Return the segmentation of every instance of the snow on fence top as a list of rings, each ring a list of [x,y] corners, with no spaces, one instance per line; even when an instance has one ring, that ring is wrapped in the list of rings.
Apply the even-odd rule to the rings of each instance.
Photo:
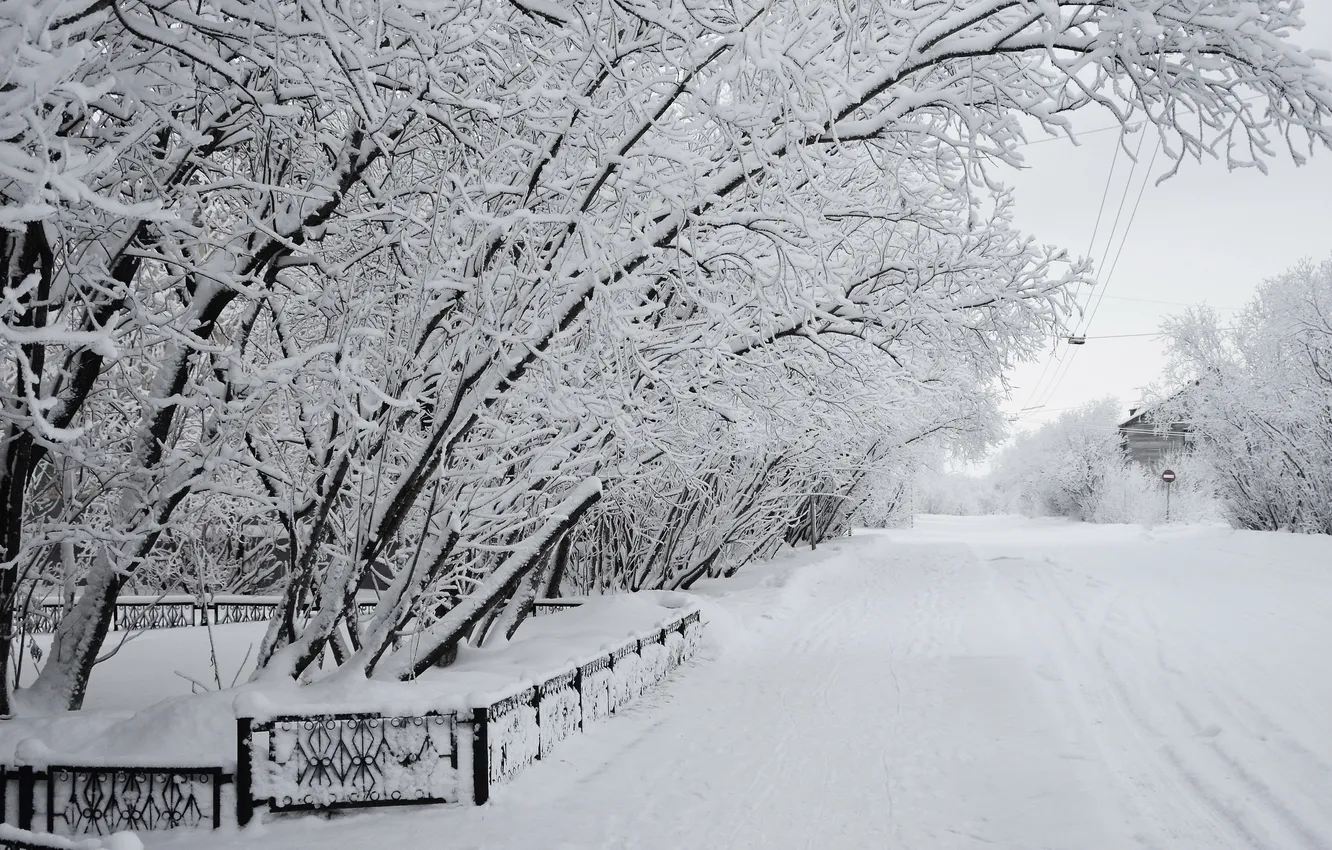
[[[231,771],[235,764],[235,718],[241,713],[260,719],[281,715],[362,712],[409,714],[471,709],[489,698],[501,698],[598,655],[611,644],[649,633],[690,603],[684,594],[653,592],[597,598],[553,616],[528,619],[510,642],[489,649],[460,648],[456,663],[447,668],[431,671],[413,682],[341,679],[303,687],[290,682],[253,683],[217,692],[170,698],[135,711],[90,710],[39,717],[20,716],[0,724],[0,764],[74,764],[120,766],[165,766],[220,765]],[[249,639],[224,629],[215,633],[218,641]],[[160,675],[171,678],[178,667],[162,661]]]
[[[528,619],[513,640],[496,648],[480,649],[460,646],[456,662],[447,668],[431,671],[409,683],[392,680],[338,680],[300,688],[290,687],[245,689],[237,698],[236,714],[261,719],[290,714],[340,712],[423,714],[430,712],[467,711],[492,704],[591,661],[626,642],[650,637],[691,609],[688,595],[668,592],[645,592],[636,594],[594,598],[557,616]]]
[[[189,627],[211,623],[215,625],[266,620],[276,612],[282,601],[280,596],[225,594],[206,594],[199,596],[184,594],[161,594],[157,595],[118,595],[111,626],[113,630],[122,631]],[[47,634],[54,631],[67,605],[74,605],[79,595],[68,598],[50,596],[32,601],[22,619],[23,631],[29,634]],[[585,598],[535,599],[536,613],[544,613],[583,605]],[[359,591],[355,600],[362,616],[368,616],[378,603],[378,595],[373,591]]]
[[[490,788],[545,755],[560,741],[608,715],[663,679],[697,649],[701,629],[700,612],[675,593],[601,599],[574,616],[541,620],[506,646],[460,662],[473,668],[461,678],[444,670],[409,685],[363,681],[325,685],[322,700],[273,698],[272,689],[254,688],[228,703],[229,693],[193,700],[194,708],[227,706],[239,718],[231,720],[230,759],[187,759],[159,739],[156,754],[143,738],[124,734],[127,722],[162,732],[163,712],[150,708],[92,737],[105,744],[129,742],[133,754],[95,749],[67,757],[33,736],[13,747],[18,767],[0,768],[6,793],[14,785],[18,825],[25,830],[36,824],[62,835],[105,830],[218,826],[234,812],[237,823],[249,823],[257,806],[284,811],[421,803],[487,802]],[[467,675],[481,676],[508,678],[505,687],[475,692]],[[611,628],[630,638],[583,652]],[[165,720],[185,721],[184,700],[174,700]],[[510,675],[523,664],[546,665],[547,673]],[[235,793],[224,802],[221,785],[235,782]],[[360,703],[334,699],[339,687]],[[67,844],[12,844],[64,850]],[[423,692],[404,702],[404,688]],[[365,692],[387,687],[371,700]],[[253,718],[248,709],[266,711]]]

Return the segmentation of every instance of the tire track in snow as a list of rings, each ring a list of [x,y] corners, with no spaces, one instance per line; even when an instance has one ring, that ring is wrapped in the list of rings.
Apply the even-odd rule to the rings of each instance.
[[[1242,724],[1231,704],[1231,696],[1222,694],[1207,684],[1208,679],[1202,675],[1179,678],[1177,671],[1172,681],[1187,686],[1188,692],[1173,702],[1183,726],[1184,736],[1174,735],[1182,745],[1178,747],[1165,746],[1164,751],[1208,794],[1219,799],[1220,791],[1200,778],[1204,772],[1214,776],[1223,776],[1238,785],[1238,794],[1230,795],[1238,801],[1225,806],[1238,820],[1243,821],[1241,805],[1245,802],[1260,804],[1254,808],[1254,816],[1276,827],[1284,834],[1275,846],[1286,848],[1299,845],[1315,850],[1327,850],[1332,844],[1319,836],[1314,828],[1283,802],[1268,782],[1258,775],[1256,766],[1248,766],[1226,748],[1222,735],[1223,729],[1214,723],[1204,724],[1186,704],[1185,697],[1203,697],[1197,711],[1205,711],[1209,716],[1227,715]],[[1123,675],[1117,670],[1106,652],[1106,641],[1098,641],[1097,651],[1111,682],[1128,702],[1132,698]],[[1164,643],[1160,626],[1151,615],[1147,605],[1138,605],[1137,612],[1147,624],[1156,658],[1164,658]],[[1216,651],[1198,640],[1191,648],[1209,655]],[[1158,692],[1156,704],[1161,707],[1170,703]],[[1224,672],[1225,666],[1221,666],[1201,673]],[[1174,718],[1167,716],[1161,722],[1169,724]],[[1289,769],[1289,761],[1283,761],[1282,766]]]
[[[1130,806],[1155,829],[1164,833],[1165,847],[1178,847],[1183,840],[1200,841],[1198,846],[1247,848],[1254,850],[1269,846],[1245,826],[1178,761],[1173,761],[1156,746],[1161,737],[1135,708],[1122,687],[1115,687],[1103,656],[1087,645],[1104,623],[1104,617],[1094,619],[1057,580],[1058,567],[1051,563],[1016,558],[1008,566],[1023,566],[1036,584],[1027,584],[1029,608],[1044,615],[1053,639],[1043,641],[1058,652],[1056,660],[1065,697],[1105,763],[1123,781],[1130,796]],[[1182,811],[1190,813],[1191,819],[1183,823],[1162,815]],[[1109,604],[1098,602],[1101,610],[1108,613]]]
[[[1136,749],[1136,758],[1149,768],[1149,773],[1133,783],[1140,802],[1155,803],[1163,783],[1187,799],[1189,808],[1211,828],[1209,847],[1224,839],[1233,847],[1326,850],[1330,845],[1306,822],[1280,801],[1268,785],[1215,740],[1218,731],[1199,722],[1185,710],[1184,723],[1171,730],[1170,718],[1151,708],[1170,701],[1159,686],[1148,701],[1136,696],[1107,647],[1139,649],[1131,660],[1138,679],[1150,672],[1150,666],[1141,663],[1148,658],[1164,661],[1164,647],[1159,626],[1140,604],[1135,610],[1148,624],[1147,632],[1131,629],[1126,619],[1107,634],[1107,623],[1119,595],[1107,601],[1104,582],[1085,583],[1097,596],[1089,602],[1076,599],[1064,579],[1085,578],[1066,568],[1057,566],[1041,572],[1046,589],[1059,598],[1050,610],[1067,612],[1078,625],[1073,627],[1066,616],[1060,625],[1069,645],[1077,651],[1076,661],[1069,667],[1082,670],[1081,690],[1094,689],[1084,673],[1091,669],[1102,678],[1109,698],[1103,701],[1123,722],[1107,725],[1105,716],[1093,717],[1092,729],[1102,738],[1102,751],[1120,744]],[[1214,692],[1190,680],[1185,681],[1190,693],[1207,696],[1210,710],[1226,707]],[[1169,675],[1154,684],[1161,686],[1170,676],[1179,681],[1179,669],[1161,663],[1160,668]],[[1166,829],[1176,833],[1178,824]],[[1217,786],[1222,780],[1229,790]],[[1176,708],[1185,704],[1176,698]]]
[[[896,543],[886,538],[862,538],[829,547],[827,558],[709,602],[719,617],[714,639],[734,638],[726,647],[709,646],[664,689],[564,745],[496,793],[492,807],[351,815],[330,828],[308,822],[270,824],[263,833],[207,836],[207,850],[352,850],[384,841],[387,826],[396,846],[499,850],[675,850],[682,847],[742,850],[979,850],[988,846],[1016,850],[1228,850],[1326,850],[1331,828],[1290,803],[1279,764],[1253,764],[1237,735],[1242,722],[1275,731],[1290,714],[1262,692],[1250,692],[1269,719],[1250,709],[1217,672],[1227,665],[1223,641],[1209,654],[1187,648],[1192,622],[1180,625],[1146,595],[1157,586],[1126,584],[1118,573],[1065,568],[1027,558],[981,563],[962,542]],[[150,846],[198,850],[199,836],[162,836]],[[1270,648],[1259,647],[1240,660],[1258,664]]]

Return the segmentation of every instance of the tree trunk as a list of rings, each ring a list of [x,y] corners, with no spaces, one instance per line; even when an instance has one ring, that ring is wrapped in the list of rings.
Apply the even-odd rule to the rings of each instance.
[[[499,566],[474,593],[423,633],[416,648],[395,651],[380,664],[378,675],[403,680],[415,678],[445,656],[492,607],[516,592],[523,578],[534,568],[556,540],[574,526],[601,497],[601,484],[598,478],[589,478],[580,484],[554,509],[545,525],[530,537]]]

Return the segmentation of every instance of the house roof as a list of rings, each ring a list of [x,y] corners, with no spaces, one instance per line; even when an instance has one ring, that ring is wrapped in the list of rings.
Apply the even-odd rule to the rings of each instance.
[[[1152,411],[1166,403],[1174,400],[1187,390],[1188,386],[1178,388],[1162,401],[1129,408],[1129,418],[1119,424],[1119,428],[1123,430],[1137,426],[1154,426],[1150,418]],[[1189,385],[1196,386],[1201,382],[1195,379]]]

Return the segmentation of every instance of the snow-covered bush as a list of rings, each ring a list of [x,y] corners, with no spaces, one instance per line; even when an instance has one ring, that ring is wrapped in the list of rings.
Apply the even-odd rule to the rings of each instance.
[[[1035,431],[1019,435],[999,456],[990,478],[1001,509],[1037,516],[1065,516],[1089,522],[1155,525],[1166,520],[1166,490],[1160,473],[1169,466],[1178,476],[1170,488],[1170,521],[1215,522],[1223,519],[1211,468],[1206,461],[1183,452],[1148,467],[1129,461],[1117,427],[1123,413],[1114,399],[1104,399],[1064,413]]]
[[[1214,472],[1206,461],[1187,453],[1181,453],[1149,467],[1129,462],[1109,465],[1100,483],[1098,494],[1089,519],[1094,522],[1153,525],[1165,522],[1167,509],[1167,485],[1161,480],[1161,472],[1167,467],[1176,473],[1176,479],[1169,487],[1168,509],[1170,522],[1205,523],[1225,522],[1227,518],[1223,505],[1216,491]]]
[[[996,459],[991,477],[995,487],[1012,510],[1034,516],[1065,516],[1081,520],[1091,520],[1095,515],[1104,478],[1123,463],[1117,426],[1121,409],[1115,400],[1106,398],[1064,413],[1034,431],[1018,434]]]

